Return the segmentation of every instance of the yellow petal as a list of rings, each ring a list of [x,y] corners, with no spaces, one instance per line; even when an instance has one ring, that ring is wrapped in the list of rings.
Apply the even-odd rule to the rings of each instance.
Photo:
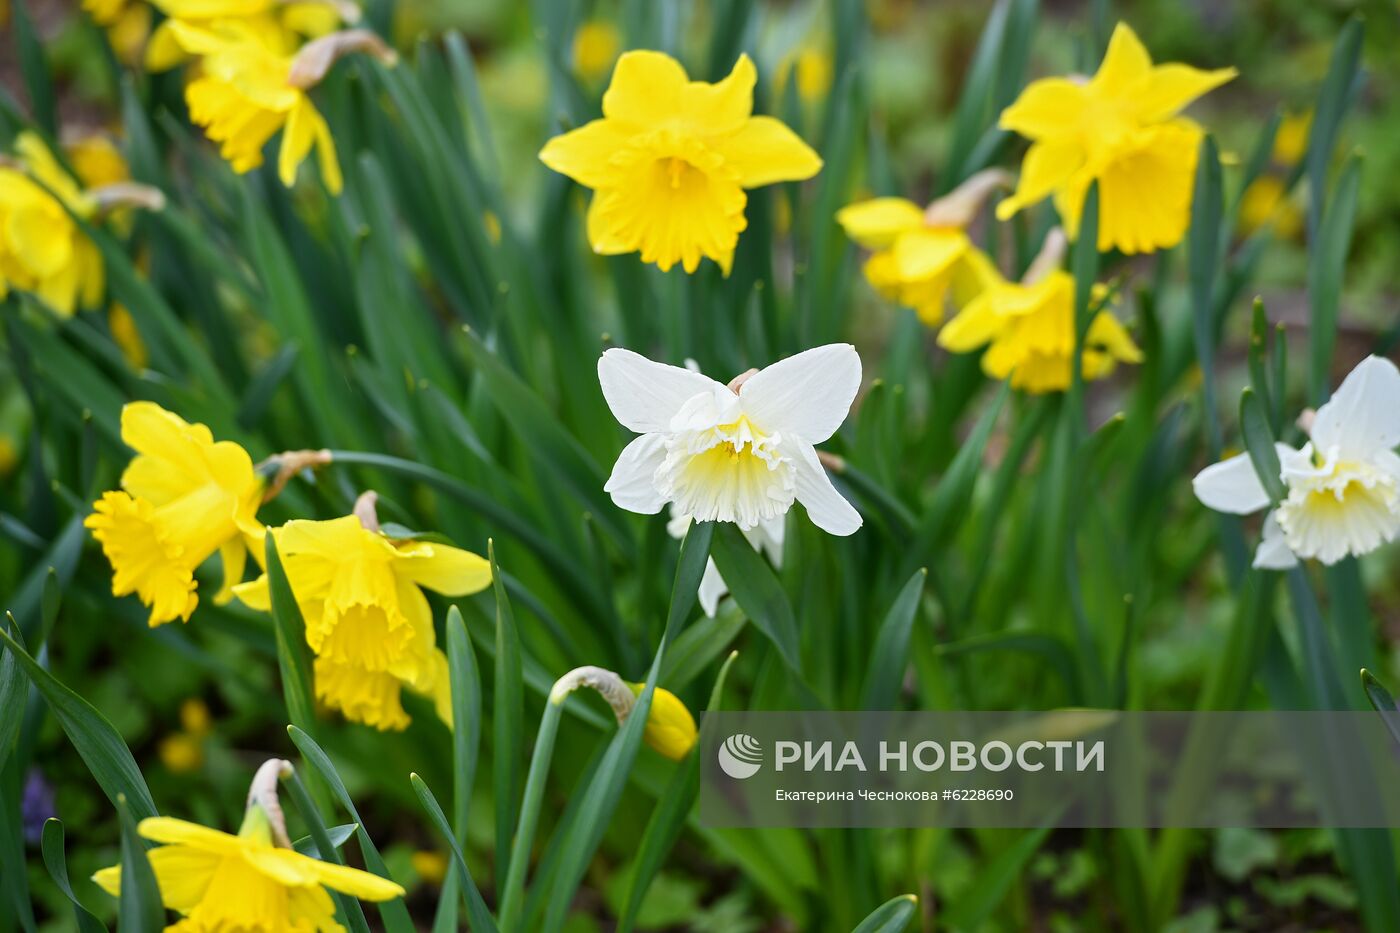
[[[997,204],[996,217],[1005,221],[1022,209],[1038,202],[1069,182],[1084,164],[1085,155],[1078,142],[1072,138],[1046,140],[1034,143],[1029,148],[1023,161],[1015,194]]]
[[[940,346],[953,352],[970,352],[988,343],[1005,325],[1004,319],[997,314],[988,295],[983,295],[975,299],[943,326],[938,333],[937,341]]]
[[[308,99],[303,98],[292,108],[285,125],[279,151],[278,168],[279,178],[284,186],[292,187],[295,182],[299,165],[308,155],[316,137],[316,122],[320,118]]]
[[[1142,353],[1120,321],[1112,314],[1107,311],[1103,311],[1096,315],[1086,336],[1086,347],[1092,347],[1119,361],[1139,364],[1143,358]]]
[[[958,230],[925,229],[911,232],[899,237],[894,244],[893,253],[898,272],[904,280],[921,280],[943,275],[949,271],[954,263],[965,254],[970,247],[970,243],[965,234]]]
[[[695,745],[697,734],[695,722],[687,707],[673,692],[657,686],[653,692],[652,701],[644,731],[644,741],[659,753],[673,760],[679,760],[685,757]],[[628,683],[629,687],[635,695],[639,696],[644,688],[644,684]]]
[[[91,876],[91,880],[113,897],[117,897],[120,893],[120,884],[121,870],[119,865],[100,869]]]
[[[142,820],[137,827],[139,834],[145,838],[156,842],[189,846],[209,852],[230,853],[240,851],[242,844],[237,836],[184,820],[168,817],[151,817]]]
[[[166,907],[183,913],[192,910],[203,898],[225,855],[185,845],[167,845],[151,849],[147,855],[155,875],[163,903]]]
[[[1078,124],[1087,104],[1088,94],[1085,86],[1063,78],[1048,78],[1031,82],[1017,99],[1002,112],[999,121],[1000,128],[1016,132],[1031,139],[1039,139],[1065,134]]]
[[[172,27],[175,21],[171,19],[165,19],[156,28],[149,38],[145,53],[145,69],[153,74],[171,69],[184,62],[189,56],[178,40]]]
[[[270,611],[270,594],[268,580],[265,574],[255,580],[235,585],[232,589],[232,594],[250,608],[262,611]]]
[[[318,881],[327,887],[363,900],[378,902],[404,896],[405,892],[401,886],[390,880],[371,873],[347,866],[307,858]]]
[[[717,83],[690,81],[683,86],[679,100],[679,113],[692,131],[705,136],[728,134],[740,129],[753,112],[753,91],[756,81],[756,69],[747,54],[741,54],[728,76]]]
[[[625,52],[617,61],[609,87],[601,99],[604,116],[649,129],[674,117],[677,113],[682,92],[688,80],[685,70],[674,58],[661,52],[641,50]]]
[[[567,176],[587,187],[597,189],[609,180],[608,163],[615,152],[627,142],[628,134],[616,120],[600,119],[549,140],[539,154],[541,161],[551,169]]]
[[[1092,91],[1110,97],[1119,96],[1135,82],[1146,78],[1152,67],[1151,57],[1133,30],[1125,23],[1119,21],[1112,35],[1104,58],[1091,83]]]
[[[738,173],[740,184],[747,189],[783,181],[798,181],[813,177],[822,167],[822,161],[815,151],[781,121],[767,115],[749,118],[732,136],[711,143],[724,158],[726,164]]]
[[[417,584],[447,596],[462,596],[481,591],[491,584],[491,569],[488,561],[476,554],[454,547],[433,543],[424,547],[415,548],[411,554],[400,554],[396,561],[397,572]]]
[[[1171,117],[1194,100],[1237,76],[1238,72],[1233,68],[1205,71],[1181,64],[1167,64],[1153,69],[1134,99],[1139,119],[1148,123],[1161,122]]]
[[[338,933],[343,929],[335,920],[335,905],[325,888],[318,884],[290,889],[287,892],[287,910],[288,920],[292,922],[293,929],[306,929],[318,931],[322,933]]]
[[[587,215],[587,235],[590,246],[598,255],[616,255],[628,253],[635,249],[619,232],[602,210],[603,206],[607,199],[597,193],[590,199]]]
[[[343,189],[343,179],[333,138],[327,122],[316,112],[315,130],[316,134],[316,149],[318,164],[326,189],[333,196],[338,196]]]
[[[923,210],[911,200],[894,197],[881,197],[848,205],[837,211],[836,219],[849,237],[867,249],[878,250],[890,247],[898,235],[906,231],[923,227]]]
[[[221,545],[219,550],[223,573],[223,583],[213,599],[217,605],[223,605],[229,602],[235,594],[235,587],[241,583],[246,562],[247,550],[241,536],[233,538]]]

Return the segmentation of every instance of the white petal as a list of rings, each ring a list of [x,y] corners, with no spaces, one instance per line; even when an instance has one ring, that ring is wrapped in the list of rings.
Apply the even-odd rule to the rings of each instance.
[[[689,399],[701,393],[711,392],[719,384],[702,374],[686,369],[652,361],[635,352],[620,348],[612,348],[603,353],[598,364],[599,381],[606,400],[615,417],[627,428],[638,433],[668,432],[672,419]]]
[[[1258,569],[1285,570],[1292,568],[1297,564],[1297,558],[1289,547],[1273,511],[1266,516],[1263,526],[1261,538],[1252,566]]]
[[[806,444],[798,445],[794,444],[789,447],[794,457],[796,469],[796,496],[815,525],[833,535],[848,536],[860,528],[863,520],[858,511],[837,491],[817,458],[815,449]]]
[[[833,435],[848,413],[861,382],[861,361],[853,346],[846,344],[832,344],[808,350],[773,364],[746,380],[740,390],[745,412],[761,430],[793,436],[809,444],[821,443]]]
[[[643,514],[654,514],[660,511],[666,500],[657,490],[655,475],[665,456],[664,438],[656,434],[645,434],[636,438],[622,451],[604,488],[611,496],[616,505],[624,509]]]
[[[786,523],[786,516],[779,516],[774,518],[762,521],[756,526],[743,532],[747,539],[754,548],[767,556],[777,570],[782,568]]]
[[[1269,499],[1246,452],[1206,467],[1193,480],[1193,489],[1198,499],[1206,506],[1216,511],[1234,514],[1248,514],[1269,506]]]
[[[729,591],[714,562],[711,558],[708,562],[697,592],[698,600],[707,618],[715,618],[719,600]]]
[[[1394,447],[1400,443],[1400,372],[1391,361],[1370,355],[1354,368],[1329,401],[1318,409],[1311,432],[1312,439],[1320,451],[1336,447],[1344,460],[1364,459],[1374,452]]]

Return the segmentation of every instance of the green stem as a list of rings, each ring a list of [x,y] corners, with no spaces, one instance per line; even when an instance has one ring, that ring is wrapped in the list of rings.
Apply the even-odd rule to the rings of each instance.
[[[516,920],[522,908],[524,881],[537,824],[545,784],[554,748],[562,704],[551,699],[546,703],[529,769],[516,832],[503,891],[500,918],[500,928],[508,933],[516,929]]]

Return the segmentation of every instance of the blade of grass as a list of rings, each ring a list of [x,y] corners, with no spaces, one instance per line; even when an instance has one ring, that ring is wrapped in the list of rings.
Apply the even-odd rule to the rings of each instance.
[[[495,803],[496,865],[505,866],[511,861],[511,835],[515,822],[513,818],[520,792],[521,742],[523,731],[523,696],[521,651],[514,616],[495,555],[494,542],[488,542],[488,555],[491,565],[496,608],[493,711],[493,790]],[[498,874],[497,898],[503,901],[506,874]]]
[[[106,933],[107,929],[79,900],[74,893],[69,880],[66,859],[63,823],[55,818],[49,818],[44,823],[41,839],[42,858],[48,872],[55,885],[72,904],[79,933]]]
[[[153,869],[147,856],[147,845],[138,835],[136,822],[133,818],[124,795],[119,794],[116,801],[121,831],[120,851],[121,855],[120,887],[117,924],[120,933],[152,933],[164,927],[165,913],[160,892]]]
[[[872,650],[862,693],[861,710],[885,710],[894,708],[909,659],[909,642],[928,572],[922,568],[915,572],[901,590],[882,621]]]
[[[497,927],[490,914],[466,863],[463,853],[443,812],[429,788],[417,774],[410,774],[410,780],[414,791],[438,832],[449,845],[459,877],[464,882],[463,893],[466,903],[470,930],[482,933],[495,933]]]
[[[918,902],[917,897],[911,893],[895,897],[886,902],[870,914],[853,929],[852,933],[901,933],[916,916]]]

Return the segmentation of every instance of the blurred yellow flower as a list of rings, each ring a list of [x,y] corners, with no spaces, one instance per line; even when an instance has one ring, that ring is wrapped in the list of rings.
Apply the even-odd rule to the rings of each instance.
[[[741,56],[728,77],[717,83],[690,81],[680,62],[658,51],[630,51],[620,57],[602,102],[603,118],[550,140],[539,154],[544,164],[595,191],[588,212],[588,239],[595,252],[610,255],[640,251],[642,260],[668,270],[677,263],[692,273],[706,256],[728,273],[740,232],[745,228],[746,188],[813,177],[823,164],[817,154],[783,123],[771,117],[752,115],[755,67],[746,55]]]
[[[204,127],[208,138],[220,144],[220,152],[236,173],[245,173],[262,165],[264,144],[279,131],[283,131],[278,160],[278,177],[288,188],[295,182],[299,167],[315,147],[323,182],[333,195],[342,189],[342,177],[330,129],[303,87],[293,82],[294,57],[269,50],[248,29],[223,25],[216,31],[200,29],[177,21],[171,27],[182,48],[202,56],[200,74],[185,87],[192,122]]]
[[[1288,113],[1281,120],[1276,134],[1272,151],[1272,159],[1281,166],[1291,167],[1299,163],[1305,155],[1314,112],[1310,109]]]
[[[656,686],[644,731],[644,741],[660,754],[673,760],[679,760],[685,757],[696,743],[698,734],[694,719],[685,704],[672,692]],[[641,683],[627,683],[635,696],[640,696],[645,685]]]
[[[285,845],[285,830],[273,824],[262,806],[255,803],[249,805],[237,836],[171,817],[144,818],[138,825],[138,832],[147,839],[164,844],[147,852],[165,907],[183,915],[183,920],[165,929],[173,931],[288,931],[342,933],[344,928],[335,920],[336,907],[326,888],[369,901],[385,901],[405,895],[404,889],[392,881],[364,871],[302,855]],[[96,872],[92,880],[112,896],[120,896],[121,866],[113,866]]]
[[[479,556],[454,547],[418,540],[394,539],[366,528],[357,515],[326,521],[292,521],[272,531],[290,585],[305,620],[307,642],[314,652],[315,695],[324,703],[343,712],[347,718],[382,729],[404,729],[411,720],[400,705],[402,686],[433,698],[440,716],[451,724],[446,658],[436,647],[432,611],[421,587],[450,596],[463,596],[485,589],[491,582],[490,564]],[[235,588],[236,595],[251,607],[264,610],[271,608],[266,575]]]
[[[775,85],[775,92],[780,98],[786,86],[786,82],[795,75],[798,98],[805,103],[812,104],[824,100],[831,87],[833,76],[833,64],[831,54],[825,47],[806,46],[787,58],[780,66]]]
[[[1071,382],[1074,341],[1074,277],[1058,268],[1027,284],[1005,281],[988,262],[981,271],[985,281],[985,290],[943,327],[938,336],[939,345],[953,352],[971,352],[987,345],[981,361],[983,371],[995,379],[1010,379],[1012,386],[1036,394],[1066,390]],[[1110,374],[1118,362],[1135,363],[1142,361],[1141,352],[1118,320],[1106,310],[1098,310],[1090,324],[1082,352],[1082,373],[1085,380],[1097,380]]]
[[[186,622],[198,603],[194,570],[217,550],[223,564],[224,582],[215,602],[226,602],[242,576],[247,552],[246,540],[262,533],[255,516],[263,490],[246,450],[231,441],[215,442],[207,426],[189,423],[152,402],[127,403],[121,414],[122,440],[137,452],[121,477],[121,490],[104,492],[85,521],[113,568],[112,594],[122,596],[135,592],[150,609],[149,624],[154,626],[179,618]]]
[[[964,305],[982,286],[975,257],[981,255],[964,231],[989,193],[1007,178],[1003,172],[992,170],[975,175],[954,192],[925,209],[908,200],[895,197],[881,197],[848,205],[837,212],[836,219],[850,238],[873,252],[863,267],[866,278],[882,296],[914,309],[928,326],[938,326],[943,320],[947,299],[951,290],[956,305]]]
[[[130,172],[126,161],[119,148],[109,136],[99,133],[92,133],[70,140],[65,137],[63,148],[69,163],[83,186],[87,188],[95,188],[130,180]]]
[[[360,13],[354,4],[337,0],[310,0],[306,2],[282,2],[278,0],[150,0],[166,16],[152,35],[146,49],[145,66],[149,71],[159,72],[178,66],[200,52],[187,47],[178,34],[178,27],[187,26],[207,30],[231,26],[240,30],[268,51],[279,55],[292,55],[304,39],[316,38],[334,31],[343,21],[354,23]],[[84,0],[96,4],[109,5],[123,0]]]
[[[148,352],[129,310],[120,303],[113,303],[108,309],[108,325],[114,341],[131,367],[136,370],[143,370],[148,362]]]
[[[100,253],[69,214],[69,210],[85,219],[95,216],[97,205],[65,170],[37,135],[24,131],[15,142],[17,166],[0,166],[0,298],[13,288],[33,293],[60,316],[69,317],[80,307],[93,307],[100,300],[104,285],[104,271]]]
[[[96,24],[104,29],[116,58],[125,65],[132,66],[138,64],[150,30],[152,18],[151,6],[141,0],[83,0],[82,5]]]
[[[608,20],[591,20],[580,25],[573,38],[572,51],[574,66],[581,79],[590,84],[601,80],[615,61],[621,48],[621,36],[616,26]]]
[[[410,863],[417,875],[427,883],[440,886],[445,878],[448,863],[446,857],[440,852],[433,850],[416,850],[410,854]]]
[[[1093,78],[1052,78],[1033,81],[1001,115],[1000,126],[1031,139],[1015,194],[999,204],[997,215],[1003,220],[1052,194],[1064,229],[1074,238],[1088,187],[1097,180],[1099,188],[1098,248],[1137,253],[1170,247],[1182,240],[1189,221],[1196,163],[1203,132],[1198,124],[1177,114],[1191,101],[1235,77],[1235,68],[1204,71],[1180,64],[1153,65],[1148,52],[1127,24],[1117,25],[1103,61]]]
[[[162,763],[173,774],[187,774],[198,770],[203,762],[202,740],[186,733],[180,732],[165,736],[158,745],[158,753]]]
[[[1281,238],[1292,238],[1298,236],[1302,229],[1303,219],[1301,208],[1288,195],[1284,181],[1271,174],[1263,174],[1256,178],[1242,196],[1239,209],[1239,224],[1242,233],[1247,234],[1270,224]]]

